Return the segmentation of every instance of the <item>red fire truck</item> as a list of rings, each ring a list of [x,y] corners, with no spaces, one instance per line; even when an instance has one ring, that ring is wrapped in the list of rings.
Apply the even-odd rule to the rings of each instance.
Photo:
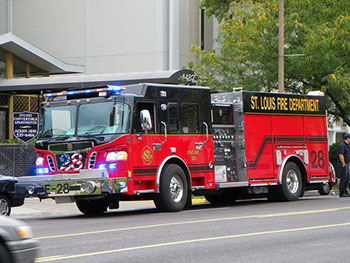
[[[204,195],[210,203],[231,202],[237,199],[261,196],[276,200],[297,200],[308,189],[318,187],[330,180],[328,158],[327,132],[324,97],[319,96],[242,92],[218,93],[210,94],[210,88],[154,84],[139,84],[122,87],[116,86],[99,87],[92,89],[45,94],[46,101],[42,105],[39,139],[36,143],[36,176],[20,177],[15,193],[42,198],[54,198],[57,203],[75,202],[80,211],[86,214],[98,214],[110,209],[119,208],[119,202],[125,200],[153,200],[159,211],[178,211],[191,204],[191,195]]]

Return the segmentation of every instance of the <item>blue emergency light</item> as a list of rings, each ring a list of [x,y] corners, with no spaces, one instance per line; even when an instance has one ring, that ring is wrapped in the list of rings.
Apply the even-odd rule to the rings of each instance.
[[[107,164],[99,164],[98,169],[106,169],[107,168]]]
[[[107,85],[108,88],[106,88],[110,91],[113,91],[118,92],[122,90],[122,87],[113,85]]]
[[[107,169],[112,170],[117,169],[117,163],[109,163],[108,165],[106,164],[99,164],[98,169],[105,169],[109,168]]]
[[[109,169],[112,170],[116,169],[117,167],[117,163],[110,163],[108,166]]]
[[[37,168],[36,170],[36,174],[49,174],[49,168]]]

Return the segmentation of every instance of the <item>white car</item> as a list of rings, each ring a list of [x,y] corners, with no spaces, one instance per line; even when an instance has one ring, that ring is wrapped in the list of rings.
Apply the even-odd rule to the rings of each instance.
[[[39,242],[33,238],[32,231],[30,227],[24,223],[18,220],[13,219],[6,216],[0,216],[0,263],[33,263],[38,253],[39,247]]]

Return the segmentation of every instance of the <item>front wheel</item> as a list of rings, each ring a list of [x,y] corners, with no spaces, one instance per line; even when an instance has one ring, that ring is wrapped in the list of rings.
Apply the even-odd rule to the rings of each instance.
[[[282,184],[279,188],[278,191],[279,199],[283,201],[296,201],[301,195],[303,187],[302,179],[300,170],[298,166],[293,162],[288,162],[285,167],[283,171],[282,178]]]
[[[104,199],[84,199],[80,200],[77,200],[76,203],[77,206],[80,211],[86,215],[100,215],[104,213],[107,209],[109,204],[109,202]]]
[[[182,210],[185,206],[188,194],[188,186],[187,182],[186,177],[183,170],[178,165],[174,164],[167,164],[164,168],[161,174],[160,187],[160,193],[155,196],[154,202],[158,210],[164,212],[174,212]]]
[[[0,215],[2,215],[9,216],[11,212],[11,204],[9,200],[6,196],[2,195],[0,195]]]

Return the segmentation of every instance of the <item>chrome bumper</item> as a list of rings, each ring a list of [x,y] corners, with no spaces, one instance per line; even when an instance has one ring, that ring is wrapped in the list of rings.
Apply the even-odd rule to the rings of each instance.
[[[84,170],[81,170],[79,174],[60,174],[45,176],[36,176],[20,177],[15,186],[16,193],[23,194],[27,197],[34,196],[45,198],[46,197],[62,197],[64,196],[69,197],[89,195],[100,195],[103,193],[122,193],[127,192],[127,178],[109,178],[108,172],[104,169],[88,169]]]

